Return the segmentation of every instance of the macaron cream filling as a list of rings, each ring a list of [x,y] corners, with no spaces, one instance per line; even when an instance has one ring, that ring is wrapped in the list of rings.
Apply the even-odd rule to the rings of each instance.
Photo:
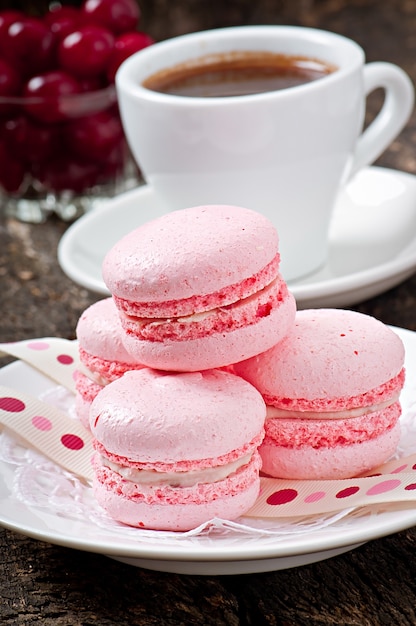
[[[351,418],[332,420],[292,418],[273,419],[267,420],[265,425],[266,433],[265,442],[280,447],[293,449],[302,448],[331,448],[354,444],[375,439],[382,435],[394,429],[400,418],[401,411],[400,402],[395,402],[386,408],[373,412],[371,416],[363,415]]]
[[[243,457],[225,465],[216,466],[209,468],[176,472],[163,472],[152,470],[145,470],[122,466],[109,460],[100,455],[99,463],[105,467],[107,467],[123,477],[127,481],[143,485],[152,486],[159,486],[166,485],[177,488],[192,487],[201,483],[215,483],[227,478],[244,466],[248,465],[251,461],[252,455],[247,455]]]
[[[95,383],[100,386],[103,387],[110,383],[114,379],[106,377],[102,375],[95,371],[90,370],[81,363],[78,367],[78,373],[88,378],[91,382]]]
[[[161,474],[176,472],[184,473],[189,471],[202,470],[208,469],[214,467],[228,466],[236,460],[250,457],[256,452],[264,437],[264,427],[248,442],[217,457],[207,458],[193,458],[194,447],[186,457],[177,461],[167,461],[165,453],[165,459],[134,460],[115,452],[110,452],[103,443],[96,438],[93,439],[93,446],[99,456],[105,458],[110,462],[117,466],[130,468],[140,471],[156,471]],[[92,424],[93,430],[96,427]],[[99,415],[96,420],[98,423]],[[136,454],[139,455],[139,449]]]
[[[281,303],[287,296],[288,290],[285,282],[278,277],[257,292],[230,304],[224,304],[205,311],[195,312],[177,317],[157,318],[140,318],[129,315],[121,315],[121,323],[125,330],[144,340],[161,341],[173,337],[177,340],[185,340],[192,339],[197,335],[201,337],[213,333],[220,333],[254,324],[260,319],[268,316],[271,312],[279,307]]]
[[[218,515],[217,505],[221,510],[226,502],[230,503],[235,502],[238,506],[232,517],[240,516],[247,508],[247,503],[242,507],[237,503],[242,493],[249,494],[251,505],[259,493],[259,472],[261,464],[261,459],[257,449],[253,454],[249,462],[241,466],[224,478],[215,482],[200,482],[190,486],[173,486],[169,484],[148,484],[126,480],[121,475],[107,467],[99,464],[97,457],[93,461],[95,472],[95,491],[99,490],[104,502],[115,494],[122,500],[117,499],[117,508],[124,502],[157,506],[158,516],[161,512],[161,508],[166,506],[168,512],[171,506],[184,507],[181,514],[186,514],[189,507],[201,508],[206,517],[205,507],[209,505],[210,509],[207,519]],[[194,521],[193,526],[197,525]]]
[[[262,394],[267,406],[272,407],[275,412],[280,410],[281,414],[275,413],[268,415],[274,417],[294,415],[296,414],[302,417],[316,417],[320,419],[336,419],[342,417],[342,411],[347,415],[353,416],[352,410],[358,409],[364,412],[357,414],[369,413],[381,406],[385,401],[390,404],[398,399],[405,380],[405,371],[403,367],[398,374],[380,385],[361,394],[354,396],[325,397],[324,391],[325,381],[322,382],[323,390],[322,396],[314,398],[280,397],[266,391]]]
[[[345,409],[337,411],[310,411],[290,410],[282,409],[271,406],[266,406],[266,419],[299,418],[303,419],[330,420],[349,419],[366,415],[383,410],[387,408],[398,401],[401,393],[397,392],[393,397],[378,404],[376,404],[349,409]]]

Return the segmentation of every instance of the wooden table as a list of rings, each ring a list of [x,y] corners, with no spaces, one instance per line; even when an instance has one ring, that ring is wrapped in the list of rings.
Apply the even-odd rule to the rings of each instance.
[[[127,566],[103,556],[40,542],[4,529],[0,530],[0,622],[5,625],[131,626],[206,625],[301,626],[340,624],[362,626],[373,625],[400,626],[416,624],[416,582],[415,571],[416,529],[412,528],[394,535],[372,541],[353,551],[329,560],[298,568],[240,576],[195,576],[163,573]],[[284,0],[182,1],[142,0],[143,17],[142,28],[161,39],[188,31],[231,25],[263,23],[297,24],[325,28],[352,37],[365,48],[368,61],[383,60],[399,64],[416,80],[416,4],[405,0],[388,1],[362,0]],[[56,256],[57,243],[68,226],[54,218],[37,227],[0,217],[0,273],[1,301],[0,342],[53,335],[72,338],[77,320],[83,309],[99,297],[72,283],[59,268]],[[377,317],[387,323],[416,330],[416,275],[399,286],[354,308]],[[416,119],[414,115],[405,130],[378,162],[382,165],[416,174]]]

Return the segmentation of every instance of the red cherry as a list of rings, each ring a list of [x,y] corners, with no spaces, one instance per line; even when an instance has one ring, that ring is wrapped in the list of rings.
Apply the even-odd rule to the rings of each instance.
[[[63,17],[76,20],[80,22],[81,20],[81,14],[79,9],[73,6],[62,5],[57,3],[50,5],[48,12],[44,16],[44,20],[46,24],[51,25],[58,17],[63,19]]]
[[[23,74],[29,76],[34,73],[42,72],[50,68],[53,63],[55,40],[53,35],[45,24],[39,19],[26,17],[10,24],[2,40],[2,47],[4,52],[4,56]]]
[[[12,23],[20,20],[25,17],[24,13],[20,11],[10,10],[0,11],[0,51],[3,52],[3,46],[4,38],[7,32],[9,27]]]
[[[77,80],[80,86],[81,92],[88,92],[100,90],[108,87],[108,83],[104,80],[102,76],[96,76],[94,77],[84,78]]]
[[[21,87],[21,83],[19,75],[13,67],[3,59],[0,58],[0,115],[12,114],[16,106],[10,99],[20,94]]]
[[[51,157],[56,152],[59,145],[59,130],[55,126],[45,125],[35,122],[23,115],[19,115],[5,121],[2,135],[11,154],[21,161],[27,163],[34,161],[43,161]]]
[[[58,47],[58,56],[60,64],[62,68],[80,78],[95,76],[106,71],[108,64],[114,45],[114,37],[110,31],[100,26],[85,26],[70,34],[61,41]]]
[[[5,142],[0,142],[0,185],[6,192],[13,193],[19,192],[25,177],[25,168],[23,163],[11,156]]]
[[[15,96],[19,95],[21,84],[19,75],[15,69],[8,63],[4,59],[0,58],[0,97],[6,97]]]
[[[126,33],[119,36],[116,40],[107,71],[107,77],[110,82],[114,82],[115,75],[122,62],[134,53],[139,51],[152,44],[155,43],[154,39],[146,33],[140,31],[138,32]]]
[[[113,148],[108,154],[106,160],[102,163],[102,167],[100,170],[101,176],[103,181],[111,180],[122,174],[124,166],[128,157],[127,154],[127,147],[124,138],[120,143]]]
[[[91,162],[83,162],[68,155],[61,155],[60,157],[41,165],[34,170],[34,174],[44,186],[52,191],[60,191],[69,190],[76,193],[80,193],[95,184],[99,176],[99,167]]]
[[[62,71],[54,71],[31,77],[25,86],[23,92],[25,97],[30,99],[25,106],[26,111],[35,118],[47,123],[60,121],[66,119],[68,105],[65,101],[65,97],[69,97],[81,92],[78,82],[70,75]]]
[[[66,144],[71,152],[75,155],[89,159],[95,162],[102,162],[107,160],[108,154],[114,147],[120,144],[124,138],[122,126],[119,117],[115,114],[108,111],[103,111],[72,121],[65,127],[65,134]]]
[[[107,28],[117,35],[125,32],[134,31],[137,27],[140,17],[140,8],[135,0],[84,0],[81,7],[81,11],[84,17],[85,23],[90,23],[99,24]]]
[[[44,17],[44,21],[49,27],[52,33],[54,33],[57,39],[61,40],[69,34],[77,29],[81,24],[81,11],[75,7],[56,4],[51,6],[49,10]]]

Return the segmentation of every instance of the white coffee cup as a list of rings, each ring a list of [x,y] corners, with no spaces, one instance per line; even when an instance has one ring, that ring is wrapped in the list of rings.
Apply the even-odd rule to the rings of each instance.
[[[294,280],[318,269],[327,259],[330,220],[338,192],[358,170],[371,163],[385,150],[407,122],[413,107],[414,87],[405,72],[393,64],[379,62],[366,64],[363,49],[351,40],[334,33],[301,27],[283,26],[250,26],[220,29],[183,35],[154,45],[129,57],[119,69],[116,79],[120,110],[126,135],[134,156],[148,183],[169,211],[204,204],[234,204],[257,210],[271,219],[279,232],[282,273],[286,280]],[[336,66],[335,71],[317,80],[291,88],[251,95],[223,97],[188,97],[159,93],[144,87],[142,82],[157,71],[206,55],[238,50],[256,50],[311,57]],[[385,101],[376,118],[363,133],[367,94],[378,88],[385,89]]]

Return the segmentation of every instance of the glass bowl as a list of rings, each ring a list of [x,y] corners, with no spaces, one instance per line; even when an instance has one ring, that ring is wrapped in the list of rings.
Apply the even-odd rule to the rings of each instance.
[[[55,213],[63,220],[71,221],[103,201],[142,183],[141,175],[132,157],[125,138],[118,110],[115,86],[111,85],[105,88],[57,97],[0,97],[0,201],[5,213],[22,221],[37,223],[45,221],[50,214]]]

